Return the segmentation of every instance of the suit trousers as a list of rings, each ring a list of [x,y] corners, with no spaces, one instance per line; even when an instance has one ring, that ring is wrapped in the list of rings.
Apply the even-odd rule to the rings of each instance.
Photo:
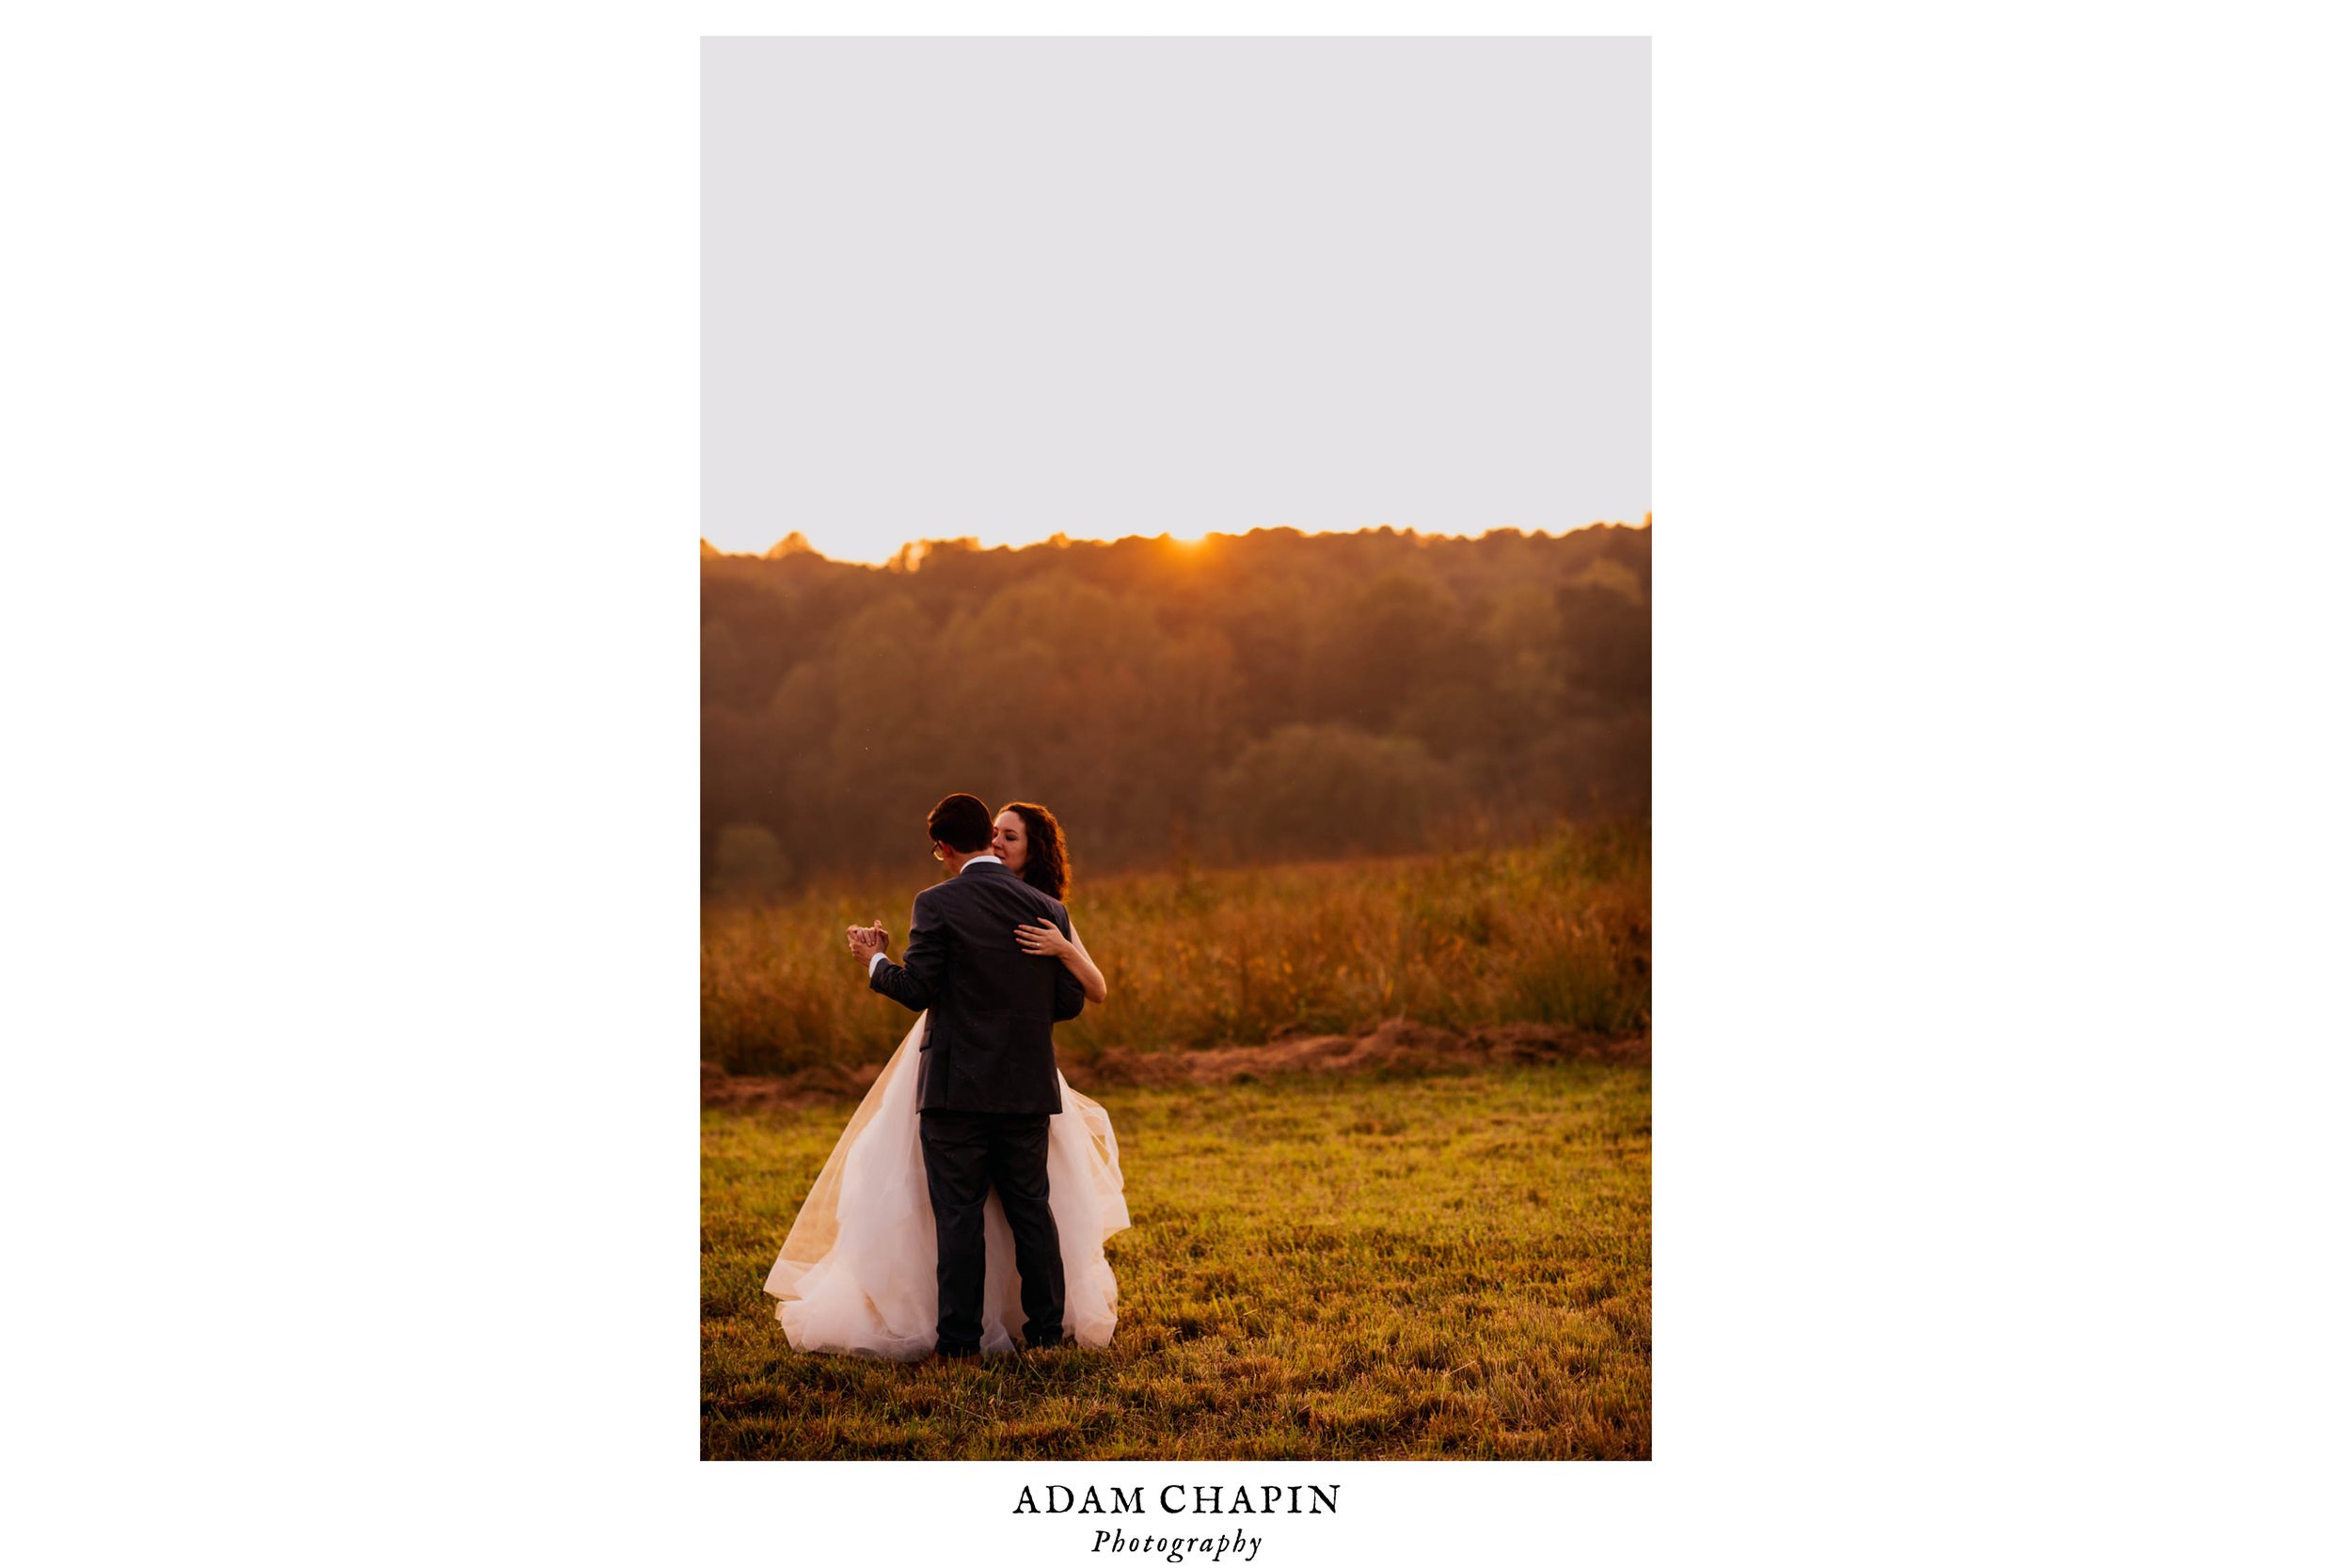
[[[1065,1284],[1057,1227],[1047,1198],[1048,1117],[1044,1115],[925,1110],[920,1113],[920,1137],[938,1243],[938,1294],[937,1350],[944,1354],[970,1354],[980,1345],[986,1258],[984,1219],[987,1193],[993,1184],[1012,1235],[1027,1344],[1036,1349],[1060,1342],[1063,1336]]]

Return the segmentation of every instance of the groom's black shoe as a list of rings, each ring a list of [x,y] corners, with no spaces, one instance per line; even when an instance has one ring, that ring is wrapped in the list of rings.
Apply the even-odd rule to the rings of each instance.
[[[1025,1340],[1025,1349],[1030,1352],[1046,1352],[1066,1347],[1070,1342],[1066,1337],[1058,1337],[1049,1339]]]
[[[980,1355],[979,1347],[976,1345],[964,1347],[943,1344],[936,1345],[934,1353],[937,1358],[948,1360],[975,1360]]]

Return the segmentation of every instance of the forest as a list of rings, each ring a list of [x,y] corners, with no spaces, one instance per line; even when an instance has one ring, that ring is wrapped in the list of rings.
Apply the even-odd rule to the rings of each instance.
[[[1080,879],[1091,871],[1393,854],[1523,840],[1565,820],[1646,817],[1649,789],[1651,534],[1644,526],[1597,525],[1556,537],[1502,529],[1470,539],[1384,530],[1314,536],[1281,528],[1185,542],[1164,536],[981,549],[970,539],[913,544],[880,567],[826,560],[791,535],[762,557],[722,554],[704,543],[702,564],[702,870],[707,893],[762,896],[837,875],[924,868],[928,807],[948,791],[1042,801],[1065,822]]]

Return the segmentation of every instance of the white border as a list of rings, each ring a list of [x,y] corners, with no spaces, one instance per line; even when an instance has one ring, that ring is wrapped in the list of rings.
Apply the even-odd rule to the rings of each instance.
[[[2335,1265],[2344,1052],[2333,958],[2345,935],[2338,369],[2347,347],[2333,150],[2349,141],[2334,54],[2283,8],[2204,18],[1996,7],[1962,15],[1861,8],[992,7],[993,31],[1655,31],[1659,679],[1658,1460],[1645,1466],[1384,1465],[1342,1558],[1292,1535],[1280,1563],[1465,1554],[1714,1561],[2304,1560],[2330,1543],[2348,1302]],[[583,14],[576,8],[108,8],[13,36],[0,56],[12,221],[4,598],[10,715],[7,1160],[22,1278],[9,1334],[20,1531],[43,1561],[230,1547],[250,1561],[777,1559],[916,1544],[981,1561],[1059,1554],[984,1523],[984,1467],[702,1465],[694,1452],[691,1152],[675,1042],[692,1032],[694,64],[700,33],[978,27],[972,11],[941,6]]]

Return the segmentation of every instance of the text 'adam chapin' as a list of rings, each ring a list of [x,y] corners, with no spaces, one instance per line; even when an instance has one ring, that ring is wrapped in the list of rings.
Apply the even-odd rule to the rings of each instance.
[[[1189,1486],[1180,1482],[1160,1487],[1155,1498],[1162,1513],[1263,1514],[1272,1513],[1316,1514],[1337,1512],[1339,1485]],[[1127,1534],[1122,1528],[1097,1529],[1092,1551],[1116,1553],[1133,1551],[1165,1554],[1169,1563],[1183,1563],[1186,1551],[1205,1556],[1215,1563],[1231,1552],[1241,1563],[1252,1562],[1263,1539],[1236,1532],[1211,1537],[1159,1537]],[[1145,1487],[1088,1487],[1081,1493],[1062,1484],[1045,1485],[1041,1504],[1035,1490],[1025,1484],[1011,1511],[1017,1514],[1126,1514],[1147,1513]]]

